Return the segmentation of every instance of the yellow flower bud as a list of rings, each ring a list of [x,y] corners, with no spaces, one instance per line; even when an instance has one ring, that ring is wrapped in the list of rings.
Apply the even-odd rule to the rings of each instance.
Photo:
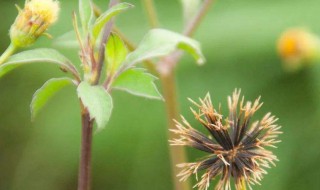
[[[320,42],[319,38],[315,35],[303,29],[296,28],[294,29],[289,29],[283,33],[278,41],[278,52],[284,62],[285,69],[290,70],[296,70],[301,68],[313,62],[319,58],[320,52]]]
[[[24,47],[28,46],[32,44],[36,41],[38,37],[42,35],[48,28],[51,25],[57,20],[59,11],[60,10],[59,6],[59,2],[55,0],[26,0],[24,9],[19,9],[19,13],[14,23],[11,27],[10,32],[10,37],[12,42],[14,46],[19,47]]]

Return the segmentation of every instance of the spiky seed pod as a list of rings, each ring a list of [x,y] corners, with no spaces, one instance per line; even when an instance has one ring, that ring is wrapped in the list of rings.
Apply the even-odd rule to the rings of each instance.
[[[59,2],[55,0],[26,0],[25,7],[22,9],[18,8],[19,13],[14,23],[11,27],[10,32],[10,37],[12,42],[15,47],[24,47],[28,46],[32,44],[36,41],[38,37],[42,35],[48,28],[51,25],[57,20],[60,8],[59,7]]]
[[[194,105],[198,107],[199,111],[191,110],[197,119],[210,133],[209,137],[198,131],[191,126],[182,115],[182,123],[175,121],[177,129],[170,130],[181,137],[170,141],[171,145],[180,146],[189,146],[210,154],[201,161],[190,163],[183,163],[177,166],[183,169],[178,175],[183,181],[195,173],[197,181],[199,171],[205,171],[199,182],[194,186],[201,190],[207,190],[211,180],[219,176],[221,176],[215,190],[231,190],[231,178],[234,179],[236,190],[242,190],[249,186],[250,190],[252,184],[258,184],[266,173],[265,168],[269,168],[271,165],[275,165],[274,161],[278,161],[277,157],[270,151],[265,149],[267,147],[275,147],[276,143],[281,141],[276,139],[281,132],[279,130],[281,127],[276,124],[277,118],[268,113],[259,121],[253,122],[251,125],[252,116],[262,105],[259,98],[254,102],[244,102],[243,96],[239,105],[240,95],[240,90],[235,90],[232,97],[228,97],[229,113],[228,118],[224,118],[222,114],[213,107],[209,93],[204,99],[200,99],[200,104],[190,100]]]

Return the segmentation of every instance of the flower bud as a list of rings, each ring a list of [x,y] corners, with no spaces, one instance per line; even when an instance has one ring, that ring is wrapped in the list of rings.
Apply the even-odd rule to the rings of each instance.
[[[320,41],[318,37],[312,33],[311,33],[306,30],[297,28],[295,29],[289,29],[283,33],[278,41],[278,52],[284,62],[284,66],[286,70],[294,71],[299,69],[314,62],[319,58],[320,52]]]
[[[10,37],[12,42],[14,46],[19,47],[25,47],[31,45],[36,41],[38,37],[42,35],[48,28],[51,25],[57,20],[59,11],[60,10],[59,6],[59,2],[54,0],[26,0],[25,7],[21,10],[19,7],[19,13],[14,23],[11,27],[10,32]]]

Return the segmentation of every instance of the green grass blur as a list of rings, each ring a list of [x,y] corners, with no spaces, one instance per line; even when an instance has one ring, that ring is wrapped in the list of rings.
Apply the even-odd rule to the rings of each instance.
[[[320,0],[301,1],[297,0],[266,0],[262,1],[252,0],[219,0],[214,6],[194,37],[202,43],[204,53],[207,59],[207,64],[201,67],[196,66],[190,56],[185,56],[177,69],[178,92],[181,111],[196,128],[201,129],[190,113],[187,97],[195,98],[202,97],[209,91],[216,106],[220,101],[226,112],[227,98],[235,88],[241,88],[247,99],[252,100],[261,95],[265,106],[256,114],[256,119],[270,111],[280,118],[279,124],[283,126],[284,133],[281,137],[282,142],[275,151],[280,160],[276,168],[272,168],[262,181],[262,186],[254,186],[254,189],[267,190],[316,190],[320,188],[320,172],[318,163],[320,158],[320,65],[316,65],[297,73],[286,73],[282,71],[281,62],[276,53],[275,44],[281,32],[291,27],[302,26],[310,29],[320,36],[319,12]],[[29,105],[33,92],[43,84],[47,79],[63,75],[55,65],[35,64],[28,66],[24,66],[12,72],[0,80],[0,190],[69,190],[76,189],[80,139],[80,118],[78,101],[73,87],[67,87],[54,97],[34,122],[30,121]],[[170,174],[166,122],[163,102],[136,97],[120,92],[113,92],[115,108],[107,128],[94,136],[92,190],[168,190],[173,189]],[[130,0],[136,7],[118,18],[117,23],[124,33],[137,43],[148,30],[148,23],[139,1]],[[175,31],[181,31],[182,23],[181,9],[178,0],[155,0],[162,26]],[[17,13],[14,4],[23,5],[24,1],[0,0],[1,23],[0,32],[1,37],[0,52],[4,51],[9,42],[8,30]],[[71,12],[77,9],[77,1],[60,0],[62,9],[59,22],[49,30],[52,35],[58,36],[71,29]],[[58,49],[79,65],[76,50]],[[52,41],[42,37],[36,46],[41,47],[52,47]],[[193,161],[201,156],[200,152],[188,149],[189,160]],[[107,7],[108,0],[96,1],[101,7]]]

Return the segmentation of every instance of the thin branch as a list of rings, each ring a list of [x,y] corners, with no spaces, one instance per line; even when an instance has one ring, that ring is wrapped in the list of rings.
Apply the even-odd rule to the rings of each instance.
[[[99,81],[101,75],[103,63],[104,63],[105,55],[105,50],[107,42],[111,33],[112,28],[113,24],[113,19],[106,24],[106,25],[103,30],[103,34],[101,42],[99,49],[99,57],[97,66],[96,70],[96,74],[92,83],[94,85],[96,85]]]
[[[72,16],[72,20],[73,26],[76,36],[77,39],[80,46],[80,48],[82,52],[83,55],[84,53],[84,48],[83,44],[79,30],[77,16],[75,12],[76,11],[73,11]]]
[[[145,9],[147,13],[150,25],[153,28],[157,28],[159,26],[159,22],[158,18],[154,4],[153,0],[142,0],[145,7]]]
[[[111,19],[104,27],[103,31],[103,35],[101,41],[101,43],[99,49],[99,58],[97,63],[97,67],[95,70],[96,73],[95,74],[92,83],[94,85],[98,84],[99,82],[105,57],[105,51],[106,45],[112,30],[112,28],[114,24],[114,19]],[[118,0],[111,0],[109,4],[109,8],[113,7],[114,5],[118,4]]]
[[[210,9],[211,6],[214,2],[214,0],[205,0],[201,6],[201,7],[197,13],[191,20],[183,31],[183,34],[187,36],[192,37],[202,21]],[[161,59],[159,64],[157,64],[157,68],[158,72],[165,75],[170,73],[177,64],[181,58],[183,54],[182,51],[177,51]]]
[[[68,62],[68,64],[67,62],[68,68],[66,68],[73,76],[77,82],[78,83],[82,82],[81,81],[81,78],[79,73],[77,69],[76,68],[72,63]]]
[[[204,0],[204,1],[201,7],[198,12],[194,17],[189,23],[185,29],[183,33],[184,35],[189,36],[193,36],[194,33],[200,24],[203,19],[210,9],[210,8],[214,2],[214,0]]]

